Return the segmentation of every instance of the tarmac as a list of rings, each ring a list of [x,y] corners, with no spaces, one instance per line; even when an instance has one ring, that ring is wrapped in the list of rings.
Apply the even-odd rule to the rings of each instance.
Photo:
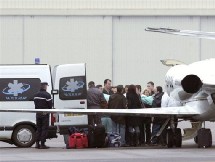
[[[144,162],[193,162],[215,162],[215,132],[214,123],[210,123],[205,126],[211,128],[213,135],[213,146],[210,148],[197,148],[197,146],[193,140],[183,141],[182,148],[169,148],[161,146],[154,146],[132,147],[108,148],[102,148],[70,149],[65,149],[65,145],[63,141],[63,136],[60,136],[56,139],[52,139],[47,141],[47,145],[51,148],[45,150],[39,149],[35,149],[33,145],[31,148],[18,148],[12,145],[6,143],[0,142],[0,162],[45,162],[70,162],[68,161],[77,162]],[[186,122],[185,125],[181,124],[178,126],[187,126]]]

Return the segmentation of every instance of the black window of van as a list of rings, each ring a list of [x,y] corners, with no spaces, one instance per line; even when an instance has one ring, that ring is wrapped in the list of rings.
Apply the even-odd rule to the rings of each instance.
[[[69,100],[82,99],[86,99],[87,94],[86,87],[86,77],[84,76],[78,76],[74,77],[68,77],[62,78],[60,79],[59,92],[59,98],[62,100]]]
[[[33,100],[34,95],[39,91],[40,87],[40,79],[38,78],[1,78],[0,81],[0,101],[29,101]]]

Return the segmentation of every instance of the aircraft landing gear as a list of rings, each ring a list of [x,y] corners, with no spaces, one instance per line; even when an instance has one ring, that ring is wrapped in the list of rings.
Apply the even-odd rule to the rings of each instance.
[[[198,148],[207,148],[212,146],[212,136],[211,131],[210,129],[202,128],[198,130],[197,137],[198,141],[197,139]]]
[[[180,148],[182,144],[182,139],[181,130],[180,128],[177,128],[173,129],[167,129],[167,137],[166,135],[167,139],[167,146],[168,148],[172,148],[174,146]]]

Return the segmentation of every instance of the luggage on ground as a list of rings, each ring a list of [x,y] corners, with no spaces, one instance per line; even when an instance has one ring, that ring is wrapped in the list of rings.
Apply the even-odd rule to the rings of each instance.
[[[92,126],[93,125],[89,126],[88,131],[88,137],[89,143],[89,147],[93,148],[96,147],[98,148],[105,147],[106,139],[105,127],[102,125],[98,125]]]
[[[198,142],[196,143],[198,143],[198,147],[200,148],[204,147],[203,148],[211,147],[212,143],[212,136],[211,131],[210,129],[202,128],[198,130],[198,133],[197,138]]]
[[[115,133],[109,133],[107,134],[108,142],[108,147],[120,147],[121,145],[121,136],[119,134]]]
[[[69,136],[69,148],[79,148],[77,149],[83,148],[87,148],[88,146],[88,142],[87,135],[83,133],[73,133],[73,134]]]

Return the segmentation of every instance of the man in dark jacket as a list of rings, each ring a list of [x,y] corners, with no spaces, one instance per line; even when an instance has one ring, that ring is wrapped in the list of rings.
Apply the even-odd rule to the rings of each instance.
[[[36,124],[37,128],[36,135],[36,144],[35,148],[41,149],[45,149],[49,148],[49,147],[45,145],[46,139],[48,134],[49,122],[49,115],[50,114],[41,112],[36,114]],[[48,84],[47,82],[42,82],[41,84],[41,88],[39,92],[35,94],[34,98],[35,108],[36,109],[51,109],[52,107],[52,102],[51,95],[47,92],[46,92]],[[41,144],[39,143],[40,141],[41,143]]]
[[[104,80],[104,84],[103,93],[105,94],[112,95],[113,93],[111,89],[111,80],[110,79],[106,79]]]
[[[159,131],[163,123],[163,119],[158,117],[155,117],[153,121],[152,132],[152,137],[155,137],[152,140],[152,144],[158,144],[158,140],[155,136]],[[155,89],[155,94],[154,99],[152,103],[152,107],[155,108],[161,107],[161,103],[162,97],[164,93],[162,88],[161,86],[157,86]]]
[[[97,88],[95,87],[95,83],[92,81],[91,80],[88,84],[88,88],[89,88],[87,92],[87,103],[88,109],[100,109],[101,107],[101,105],[105,105],[105,102],[107,106],[107,102],[104,97],[104,96],[101,91]],[[97,124],[101,124],[101,119],[100,115],[88,115],[88,124],[91,125]]]
[[[117,93],[114,94],[110,96],[108,104],[108,108],[111,109],[125,109],[127,108],[127,104],[125,96],[123,94],[123,87],[122,85],[118,85],[117,88]],[[123,116],[111,116],[112,122],[112,126],[113,132],[120,134],[121,138],[121,143],[123,147],[125,144],[125,117]]]

